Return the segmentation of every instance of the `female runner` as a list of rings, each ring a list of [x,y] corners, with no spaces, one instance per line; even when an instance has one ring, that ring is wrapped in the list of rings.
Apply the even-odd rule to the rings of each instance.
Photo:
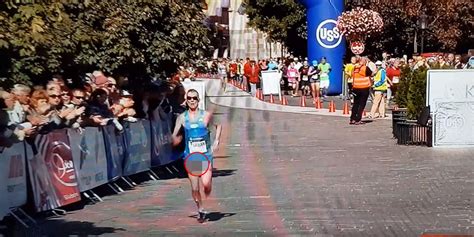
[[[177,118],[176,125],[172,137],[174,146],[179,145],[183,138],[183,135],[178,135],[181,129],[184,128],[185,146],[184,154],[186,158],[190,154],[198,152],[204,154],[209,159],[210,163],[208,169],[202,174],[197,176],[188,171],[188,177],[190,181],[192,190],[192,196],[198,208],[198,221],[201,223],[205,221],[206,215],[201,195],[201,191],[204,193],[206,198],[211,194],[212,186],[213,152],[217,150],[222,129],[221,125],[216,125],[216,134],[214,142],[211,148],[210,132],[208,128],[212,123],[212,113],[198,109],[199,99],[199,95],[197,91],[193,89],[189,89],[186,94],[186,102],[188,109]]]

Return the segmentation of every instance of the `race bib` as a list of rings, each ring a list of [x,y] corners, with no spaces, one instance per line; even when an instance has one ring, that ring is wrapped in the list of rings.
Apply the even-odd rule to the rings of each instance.
[[[202,140],[198,141],[189,141],[189,152],[192,153],[197,152],[202,153],[206,153],[207,151],[206,141]]]
[[[296,73],[294,72],[290,72],[289,75],[291,77],[296,77]]]
[[[328,77],[328,74],[326,73],[321,73],[321,77]]]
[[[307,75],[303,75],[302,78],[303,81],[308,81],[308,76]]]
[[[392,82],[395,83],[399,83],[399,77],[393,77],[393,78]]]

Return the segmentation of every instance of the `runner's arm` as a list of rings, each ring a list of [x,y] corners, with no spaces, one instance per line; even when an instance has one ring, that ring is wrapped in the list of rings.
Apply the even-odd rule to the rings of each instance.
[[[180,115],[179,115],[176,120],[176,124],[172,135],[172,142],[173,146],[176,146],[180,144],[183,138],[182,135],[178,135],[181,128],[182,128],[184,119],[184,113]]]
[[[209,122],[207,122],[208,126],[212,124],[213,126],[214,124],[216,129],[215,138],[212,146],[212,150],[214,151],[217,151],[220,143],[220,138],[222,130],[222,125],[220,124],[215,124],[214,121],[212,114],[213,113],[207,112],[207,119],[205,119]]]

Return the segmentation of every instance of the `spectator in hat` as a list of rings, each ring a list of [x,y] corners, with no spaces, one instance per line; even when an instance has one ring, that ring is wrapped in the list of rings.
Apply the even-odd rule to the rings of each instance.
[[[126,90],[122,90],[122,92],[120,95],[121,97],[118,103],[114,104],[112,110],[114,111],[114,115],[118,118],[125,121],[131,122],[135,122],[138,120],[132,116],[136,115],[135,109],[133,108],[134,104],[133,95]]]
[[[373,88],[374,92],[374,101],[372,105],[371,112],[369,116],[372,118],[384,118],[385,116],[385,99],[387,91],[387,77],[385,69],[383,67],[383,62],[379,61],[375,62],[376,68],[376,72],[374,78]]]

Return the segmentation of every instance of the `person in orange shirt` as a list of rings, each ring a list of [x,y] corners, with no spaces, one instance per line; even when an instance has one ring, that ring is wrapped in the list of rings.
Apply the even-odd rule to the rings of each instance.
[[[366,104],[370,93],[370,89],[372,85],[370,78],[372,75],[372,70],[367,66],[368,62],[367,58],[359,58],[354,67],[352,74],[353,82],[353,86],[354,102],[352,107],[352,111],[350,119],[350,125],[358,125],[365,123],[361,121]]]
[[[246,77],[250,85],[250,88],[252,96],[255,96],[257,88],[257,84],[259,83],[259,77],[260,69],[259,65],[256,64],[255,60],[253,60],[249,62],[251,63],[245,65],[244,68],[245,77]]]
[[[229,77],[231,80],[235,80],[237,75],[238,69],[238,65],[236,61],[232,60],[230,64],[229,65]]]

